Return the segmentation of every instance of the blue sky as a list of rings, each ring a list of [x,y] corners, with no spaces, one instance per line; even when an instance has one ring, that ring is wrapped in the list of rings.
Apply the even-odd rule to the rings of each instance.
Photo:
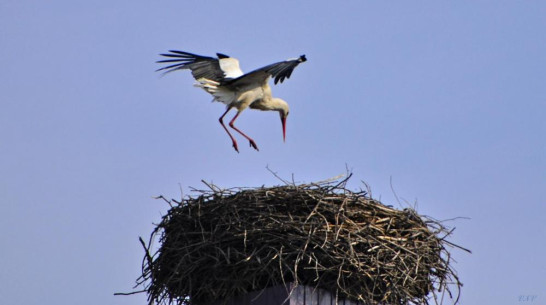
[[[281,183],[266,169],[266,165],[283,177],[303,183],[325,179],[345,172],[346,166],[355,173],[349,187],[357,190],[363,180],[371,187],[373,196],[388,204],[398,205],[390,184],[404,205],[417,206],[418,212],[439,219],[468,218],[447,223],[456,227],[452,241],[474,251],[471,255],[454,249],[455,266],[463,283],[462,304],[521,304],[521,296],[535,295],[535,304],[546,303],[546,204],[546,35],[546,3],[539,1],[208,1],[3,1],[0,5],[0,187],[0,298],[7,304],[146,304],[146,295],[115,297],[113,292],[130,291],[139,271],[142,253],[137,236],[147,236],[168,207],[152,197],[160,194],[173,198],[191,194],[189,186],[202,187],[201,178],[223,187],[273,185]],[[176,48],[209,56],[218,51],[239,58],[243,72],[305,53],[309,61],[299,66],[288,81],[273,87],[273,94],[291,104],[285,144],[277,113],[247,110],[240,115],[237,125],[255,139],[261,152],[254,151],[238,136],[241,154],[237,154],[217,120],[225,108],[195,87],[188,71],[161,76],[154,72],[159,53]]]

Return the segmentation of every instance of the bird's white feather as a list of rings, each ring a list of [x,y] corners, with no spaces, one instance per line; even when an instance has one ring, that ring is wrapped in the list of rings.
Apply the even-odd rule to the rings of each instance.
[[[214,101],[218,101],[228,105],[235,101],[237,93],[220,86],[218,82],[204,78],[200,78],[194,86],[201,88],[213,96],[214,96]]]
[[[241,76],[244,74],[241,70],[239,66],[239,62],[237,59],[229,57],[230,58],[225,58],[219,59],[219,64],[221,69],[224,73],[226,78],[236,78]]]

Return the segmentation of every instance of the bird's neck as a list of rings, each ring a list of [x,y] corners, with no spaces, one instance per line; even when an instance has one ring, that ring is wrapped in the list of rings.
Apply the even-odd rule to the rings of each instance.
[[[283,100],[279,98],[272,98],[270,105],[271,106],[271,110],[274,110],[288,112],[288,108],[289,108],[288,104]]]
[[[278,111],[285,114],[289,112],[289,107],[287,103],[283,100],[278,98],[265,98],[257,100],[250,104],[250,108],[255,109],[257,109],[265,111]]]

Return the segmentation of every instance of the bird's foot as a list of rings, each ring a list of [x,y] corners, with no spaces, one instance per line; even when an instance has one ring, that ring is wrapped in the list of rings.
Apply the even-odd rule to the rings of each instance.
[[[255,141],[251,139],[250,141],[249,139],[249,142],[250,146],[257,150],[258,152],[259,150],[255,142],[253,142]]]
[[[233,141],[233,148],[237,151],[235,152],[239,153],[238,146],[236,141]]]

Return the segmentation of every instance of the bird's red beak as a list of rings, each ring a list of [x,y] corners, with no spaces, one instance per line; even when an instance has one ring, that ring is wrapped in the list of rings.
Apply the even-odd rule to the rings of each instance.
[[[283,142],[285,142],[286,134],[286,115],[285,117],[281,117],[282,126],[283,132]]]

